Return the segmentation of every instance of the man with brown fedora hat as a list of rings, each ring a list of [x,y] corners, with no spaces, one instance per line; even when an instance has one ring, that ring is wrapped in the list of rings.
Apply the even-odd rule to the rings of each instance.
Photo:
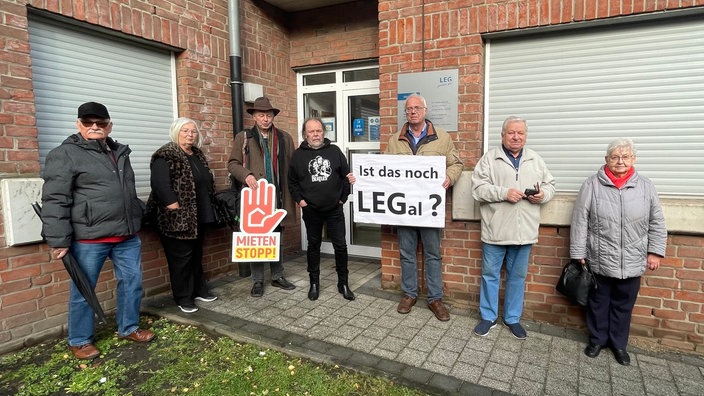
[[[247,111],[250,115],[254,115],[254,112],[257,111],[265,112],[272,111],[274,117],[279,114],[280,110],[272,106],[269,99],[266,97],[258,97],[251,108],[247,109]],[[273,117],[272,120],[273,122]]]
[[[275,231],[282,232],[285,225],[295,222],[295,205],[288,189],[288,172],[290,160],[295,148],[290,134],[277,128],[273,122],[275,116],[279,114],[280,110],[273,107],[267,97],[259,97],[247,111],[253,117],[255,124],[252,128],[241,132],[235,136],[233,148],[228,164],[228,171],[243,187],[258,188],[258,179],[265,179],[276,186],[277,198],[276,207],[285,209],[288,213],[283,222]],[[260,262],[250,263],[253,282],[251,295],[255,297],[262,297],[264,289],[264,264]],[[295,289],[295,285],[285,279],[283,275],[283,265],[281,255],[279,261],[270,263],[272,285],[286,290]]]

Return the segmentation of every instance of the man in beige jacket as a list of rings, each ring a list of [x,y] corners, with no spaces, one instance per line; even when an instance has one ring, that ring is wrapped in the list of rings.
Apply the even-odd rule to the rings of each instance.
[[[398,313],[407,314],[416,303],[418,291],[418,267],[416,253],[419,235],[423,248],[428,307],[440,321],[450,320],[449,312],[442,302],[443,293],[441,249],[440,245],[442,228],[397,226],[402,281],[401,287],[404,294],[397,308]],[[427,106],[425,99],[421,95],[411,94],[405,102],[405,112],[407,121],[399,131],[390,138],[385,154],[392,154],[427,156],[446,156],[446,178],[442,185],[446,189],[453,185],[459,178],[463,169],[463,164],[449,134],[445,131],[436,127],[426,118]]]

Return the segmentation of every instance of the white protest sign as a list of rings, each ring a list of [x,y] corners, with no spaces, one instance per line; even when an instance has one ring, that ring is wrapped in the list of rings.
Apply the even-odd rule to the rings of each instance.
[[[441,228],[445,226],[445,201],[446,191],[442,186],[446,176],[446,158],[441,156],[381,155],[367,154],[352,154],[353,172],[356,179],[353,189],[354,215],[355,222],[379,224]]]

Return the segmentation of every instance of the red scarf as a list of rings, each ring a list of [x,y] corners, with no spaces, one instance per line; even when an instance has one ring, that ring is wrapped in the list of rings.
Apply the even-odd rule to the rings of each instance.
[[[605,165],[604,169],[607,176],[614,184],[620,190],[626,183],[634,173],[635,171],[634,167],[631,167],[624,176],[620,177],[615,176],[611,170]]]

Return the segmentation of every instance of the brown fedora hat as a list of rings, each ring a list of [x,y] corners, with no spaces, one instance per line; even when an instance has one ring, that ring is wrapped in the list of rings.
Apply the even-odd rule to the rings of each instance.
[[[263,111],[261,112],[273,111],[275,117],[280,111],[279,109],[273,107],[267,97],[258,97],[253,104],[252,108],[247,109],[247,112],[251,115],[255,111]]]

